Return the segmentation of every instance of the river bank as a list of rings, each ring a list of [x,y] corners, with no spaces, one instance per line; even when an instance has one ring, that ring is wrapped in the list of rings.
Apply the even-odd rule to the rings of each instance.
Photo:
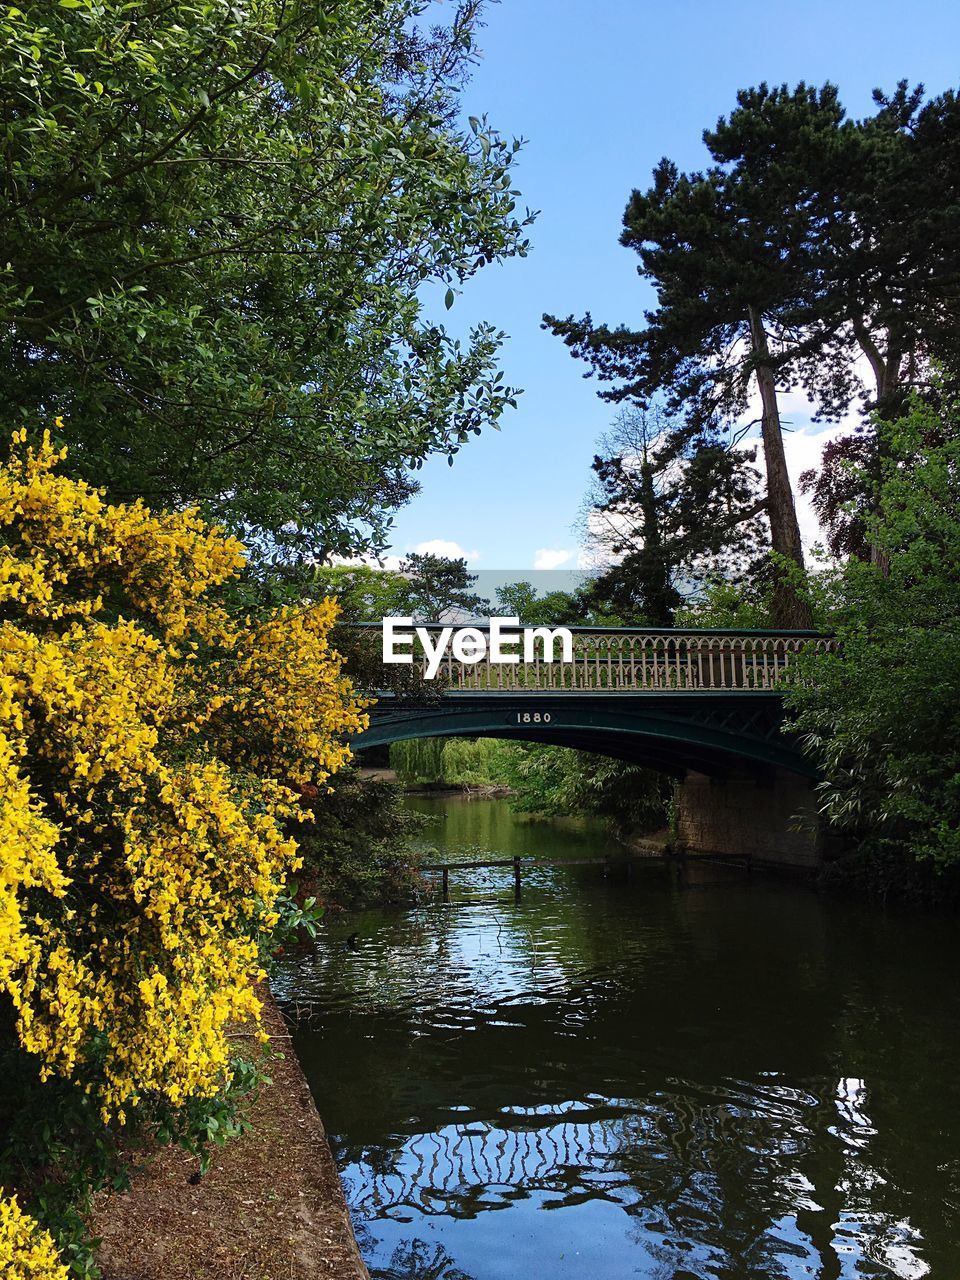
[[[272,996],[267,992],[262,1023],[271,1036],[271,1047],[283,1054],[269,1061],[270,1084],[263,1087],[251,1110],[252,1131],[217,1151],[206,1176],[196,1181],[197,1162],[178,1148],[166,1148],[135,1171],[130,1193],[99,1196],[95,1206],[95,1233],[103,1238],[96,1255],[105,1280],[289,1280],[368,1280],[368,1273],[360,1257],[343,1192],[323,1126],[290,1041],[289,1034]]]
[[[505,798],[513,794],[512,789],[506,785],[494,783],[448,783],[440,781],[402,784],[402,791],[407,796],[451,796],[464,795],[476,798]],[[366,780],[397,784],[401,782],[395,770],[386,768],[363,767],[358,770],[360,777]]]

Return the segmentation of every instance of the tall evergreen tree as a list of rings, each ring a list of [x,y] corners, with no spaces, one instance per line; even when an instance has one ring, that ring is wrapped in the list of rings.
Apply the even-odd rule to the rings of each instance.
[[[952,90],[924,102],[922,85],[912,88],[903,80],[890,96],[875,90],[876,113],[856,126],[853,146],[846,146],[843,172],[832,196],[836,215],[821,222],[817,252],[822,270],[825,324],[847,363],[848,381],[867,413],[849,434],[824,447],[820,467],[801,476],[801,485],[811,496],[833,552],[867,558],[877,553],[867,543],[864,530],[877,506],[890,430],[914,395],[934,401],[960,387],[960,103]],[[870,372],[863,384],[857,375],[857,358]],[[854,397],[848,393],[835,408],[850,409]]]
[[[803,552],[784,449],[777,391],[787,355],[782,323],[785,288],[783,258],[772,242],[781,236],[797,241],[793,265],[788,270],[791,299],[800,296],[804,277],[799,226],[782,225],[774,236],[760,218],[743,216],[748,193],[720,168],[684,176],[666,159],[655,169],[653,186],[645,192],[634,191],[624,216],[622,243],[637,250],[641,258],[640,274],[655,282],[659,306],[646,313],[647,328],[639,333],[595,327],[589,316],[580,322],[546,317],[546,323],[567,342],[575,354],[588,359],[603,377],[623,380],[613,398],[666,392],[668,408],[686,411],[697,425],[705,425],[717,416],[738,417],[746,414],[753,390],[759,393],[771,547],[776,554],[803,567]],[[801,628],[811,625],[810,613],[787,574],[779,573],[774,605],[776,625]]]
[[[877,113],[861,123],[847,120],[835,88],[800,86],[742,90],[736,109],[703,136],[715,165],[702,173],[680,174],[670,161],[661,161],[648,192],[635,192],[625,214],[622,241],[641,254],[640,274],[655,283],[658,301],[641,332],[546,317],[547,323],[604,378],[619,384],[607,393],[613,400],[667,389],[671,405],[686,404],[704,419],[714,412],[743,416],[753,391],[759,393],[772,548],[802,565],[799,535],[784,454],[777,392],[802,385],[822,415],[837,416],[858,402],[874,410],[874,422],[898,413],[910,388],[924,385],[932,359],[960,369],[957,312],[960,290],[960,200],[958,196],[958,105],[952,92],[923,105],[921,92],[902,84],[889,99],[877,94]],[[777,587],[774,608],[780,624],[808,622],[808,613],[785,577]],[[845,486],[837,468],[851,449],[860,459],[865,447],[853,443],[827,460],[835,468],[813,499],[825,511]],[[872,372],[872,386],[861,383],[856,360],[863,355]]]

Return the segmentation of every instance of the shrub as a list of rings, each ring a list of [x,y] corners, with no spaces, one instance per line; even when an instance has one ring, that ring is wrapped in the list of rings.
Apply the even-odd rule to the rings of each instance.
[[[441,782],[443,778],[443,767],[442,763],[445,740],[441,738],[420,738],[396,742],[390,745],[390,765],[402,783],[409,785]]]
[[[808,657],[801,665],[799,679],[788,695],[807,749],[821,770],[820,810],[836,830],[849,836],[858,851],[844,862],[858,881],[883,892],[928,894],[933,882],[923,867],[951,873],[953,894],[960,865],[960,481],[960,431],[954,410],[918,406],[902,421],[884,425],[885,446],[878,509],[866,522],[873,561],[851,560],[821,580],[822,608],[839,642],[836,652]]]
[[[422,883],[413,868],[416,856],[409,842],[424,828],[425,820],[404,806],[401,788],[391,782],[364,777],[354,768],[344,768],[311,803],[315,820],[301,830],[299,841],[304,866],[300,879],[305,890],[325,903],[340,907],[356,907],[370,903],[408,899],[417,895]]]
[[[65,1082],[93,1101],[101,1123],[122,1125],[137,1109],[181,1106],[224,1090],[234,1073],[226,1024],[257,1014],[261,948],[278,918],[277,898],[299,858],[287,825],[302,814],[299,787],[321,784],[350,757],[343,738],[366,721],[328,638],[336,603],[234,618],[224,602],[244,560],[241,545],[188,510],[157,515],[141,504],[108,506],[96,489],[57,474],[63,455],[45,434],[39,448],[29,448],[21,431],[0,476],[0,987],[11,1003],[16,1040],[38,1065],[40,1080]]]

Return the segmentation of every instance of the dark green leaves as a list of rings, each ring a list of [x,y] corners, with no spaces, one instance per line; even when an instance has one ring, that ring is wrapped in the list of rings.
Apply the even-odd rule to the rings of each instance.
[[[6,104],[5,166],[0,174],[0,366],[10,427],[64,415],[72,465],[119,497],[143,494],[154,504],[195,502],[251,539],[260,555],[322,556],[381,542],[388,512],[412,492],[411,470],[433,451],[453,453],[467,436],[495,422],[516,395],[495,376],[500,333],[482,324],[461,345],[422,314],[423,285],[443,283],[446,307],[480,266],[527,250],[509,176],[516,145],[486,125],[457,130],[457,94],[469,62],[471,16],[456,18],[453,30],[411,36],[411,23],[425,6],[418,0],[267,3],[242,8],[225,0],[93,5],[69,0],[58,6],[23,5],[0,16],[0,88]]]

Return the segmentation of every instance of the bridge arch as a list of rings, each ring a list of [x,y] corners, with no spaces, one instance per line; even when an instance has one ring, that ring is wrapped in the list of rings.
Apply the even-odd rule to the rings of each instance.
[[[372,708],[370,727],[351,741],[356,750],[422,737],[484,737],[550,743],[638,763],[679,777],[691,770],[713,776],[748,773],[761,776],[777,768],[809,778],[815,773],[793,739],[783,732],[782,699],[775,693],[690,694],[648,693],[530,695],[512,691],[496,693],[447,692],[435,702],[413,706],[385,696]]]

